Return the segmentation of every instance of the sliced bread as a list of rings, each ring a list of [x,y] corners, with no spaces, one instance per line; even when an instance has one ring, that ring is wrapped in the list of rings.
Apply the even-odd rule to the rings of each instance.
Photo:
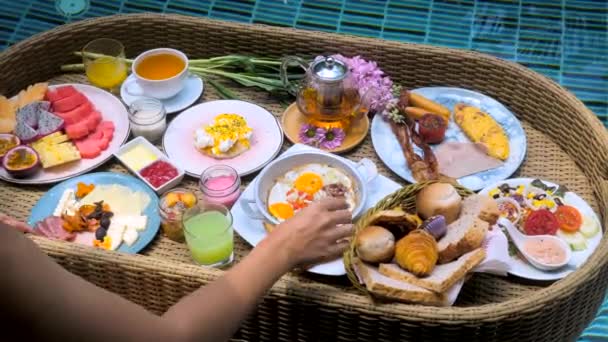
[[[489,227],[488,223],[480,219],[475,215],[461,215],[459,219],[448,225],[447,232],[445,236],[439,240],[437,244],[439,256],[438,263],[444,264],[456,259],[469,252],[481,247]]]
[[[467,215],[474,215],[480,218],[480,219],[489,223],[490,227],[495,224],[498,219],[500,214],[496,201],[489,197],[485,195],[476,194],[468,197],[463,200],[461,212],[461,217]]]
[[[436,266],[433,271],[428,277],[420,278],[396,265],[392,263],[379,265],[379,272],[384,275],[393,279],[406,282],[438,293],[445,292],[461,279],[471,270],[484,260],[486,254],[484,248],[480,248],[465,254],[456,260],[446,264]]]
[[[385,276],[380,273],[377,268],[363,262],[357,258],[353,258],[353,265],[357,274],[365,284],[368,290],[378,296],[410,303],[437,306],[445,306],[449,304],[446,293],[437,293],[403,281],[399,281]]]

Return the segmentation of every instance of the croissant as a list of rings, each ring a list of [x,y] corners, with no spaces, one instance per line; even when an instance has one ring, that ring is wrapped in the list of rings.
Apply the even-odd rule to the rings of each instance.
[[[395,250],[395,258],[398,265],[404,269],[420,277],[428,276],[433,271],[438,259],[438,251],[437,244],[433,236],[427,232],[419,229],[411,232],[396,243]]]

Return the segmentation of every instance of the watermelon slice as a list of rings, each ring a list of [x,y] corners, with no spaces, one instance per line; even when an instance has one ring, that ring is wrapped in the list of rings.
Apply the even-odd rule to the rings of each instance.
[[[75,144],[80,153],[81,157],[85,159],[91,159],[95,158],[101,154],[101,149],[99,148],[97,143],[93,140],[87,139],[75,141]]]
[[[56,91],[59,97],[62,98],[69,97],[79,92],[72,86],[63,86],[58,88],[57,87]]]
[[[86,118],[93,109],[92,104],[87,100],[86,102],[72,110],[67,112],[55,112],[53,113],[65,120],[66,124],[71,125],[69,124],[74,124],[79,122]]]
[[[76,123],[67,125],[65,128],[66,135],[71,139],[74,140],[83,138],[87,136],[89,132],[89,130],[85,121],[81,121]]]
[[[40,111],[38,119],[38,132],[39,136],[44,136],[60,131],[64,126],[64,120],[57,116],[47,111]]]
[[[100,123],[102,119],[101,114],[97,111],[93,110],[88,116],[85,121],[90,132],[91,131],[95,131]]]
[[[67,112],[72,110],[83,104],[89,99],[80,92],[76,92],[74,95],[57,100],[52,102],[53,111],[58,112]]]

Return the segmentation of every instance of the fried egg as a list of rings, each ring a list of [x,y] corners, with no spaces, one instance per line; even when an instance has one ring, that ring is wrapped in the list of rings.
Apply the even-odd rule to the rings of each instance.
[[[326,186],[339,184],[344,191],[344,197],[349,205],[349,209],[352,211],[356,205],[356,197],[352,182],[348,175],[339,169],[327,165],[319,164],[307,164],[288,172],[283,176],[278,179],[269,192],[268,201],[268,212],[280,221],[286,220],[292,217],[300,210],[308,206],[309,204],[332,195],[327,190]]]

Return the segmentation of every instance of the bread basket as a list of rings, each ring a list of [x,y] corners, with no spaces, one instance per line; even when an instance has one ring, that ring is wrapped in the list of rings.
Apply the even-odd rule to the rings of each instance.
[[[416,196],[422,189],[431,184],[435,183],[435,181],[426,181],[405,186],[399,190],[387,196],[379,202],[372,208],[368,210],[356,221],[352,239],[351,239],[349,247],[345,252],[343,257],[344,263],[348,278],[357,289],[369,295],[373,295],[365,286],[361,285],[353,267],[353,258],[357,257],[355,248],[357,235],[364,228],[368,226],[373,215],[382,210],[386,210],[400,207],[407,212],[415,212],[416,208]],[[472,191],[455,183],[455,187],[460,196],[464,198],[473,194]]]

